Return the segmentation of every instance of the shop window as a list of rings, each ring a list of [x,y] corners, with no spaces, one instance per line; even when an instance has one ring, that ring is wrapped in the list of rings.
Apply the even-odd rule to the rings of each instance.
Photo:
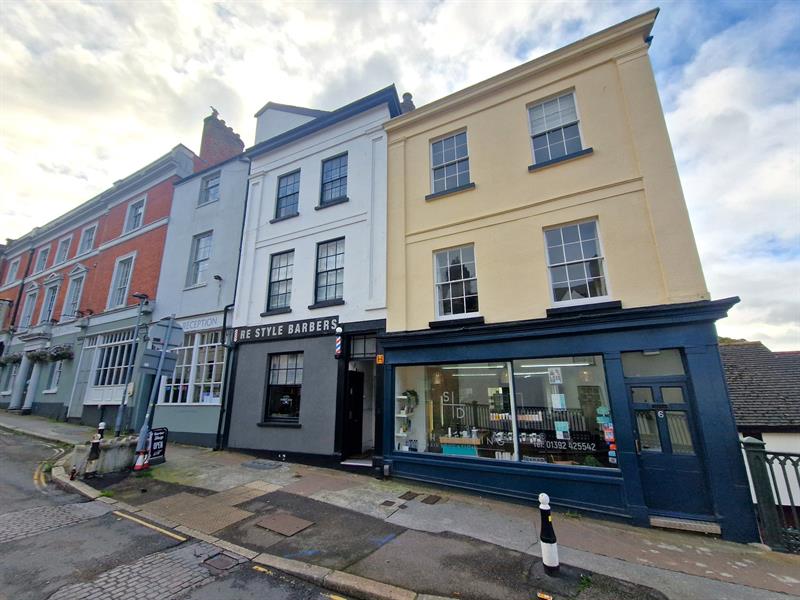
[[[133,329],[129,329],[102,335],[97,343],[97,351],[98,355],[93,380],[93,386],[98,387],[124,385],[128,368],[134,363],[133,348]]]
[[[350,358],[356,359],[359,358],[374,358],[376,355],[376,340],[375,336],[354,336],[351,338],[350,349]]]
[[[636,352],[621,352],[621,357],[624,375],[629,378],[635,377],[683,376],[685,373],[680,351],[676,349],[659,350]],[[683,402],[682,392],[678,387],[678,391],[681,395],[681,399],[667,399],[666,402]]]
[[[435,252],[435,268],[436,312],[437,318],[457,317],[471,313],[479,313],[476,267],[473,245],[460,247]]]
[[[160,396],[160,402],[168,404],[216,404],[220,402],[226,351],[221,342],[221,335],[219,331],[184,334],[183,346],[176,349],[176,365],[172,375],[164,380]]]
[[[265,420],[276,422],[299,422],[303,369],[303,353],[271,354],[269,361],[269,369],[267,393],[267,406]]]
[[[425,452],[453,456],[598,467],[615,467],[617,463],[616,443],[601,356],[517,360],[512,363],[499,362],[396,367],[395,372],[394,450],[402,452]]]

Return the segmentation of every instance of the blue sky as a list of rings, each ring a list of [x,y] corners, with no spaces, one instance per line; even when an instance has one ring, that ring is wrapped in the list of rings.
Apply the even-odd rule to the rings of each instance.
[[[10,0],[0,12],[0,176],[4,184],[0,202],[0,238],[18,236],[79,204],[181,142],[197,151],[202,120],[213,104],[250,145],[255,130],[253,115],[267,100],[330,109],[394,82],[421,105],[654,7],[656,3],[577,0],[566,2],[305,2],[301,3],[121,2],[26,2]],[[800,2],[679,2],[662,2],[650,53],[708,285],[713,297],[741,296],[742,301],[718,327],[722,335],[762,340],[773,349],[800,349],[800,43]]]

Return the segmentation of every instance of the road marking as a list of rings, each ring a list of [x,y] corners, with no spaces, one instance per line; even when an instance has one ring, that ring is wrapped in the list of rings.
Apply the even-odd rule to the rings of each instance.
[[[139,519],[130,515],[117,511],[113,511],[113,514],[132,521],[177,540],[182,542],[187,540],[188,538],[178,535],[172,532]]]
[[[337,595],[338,594],[323,594],[332,600],[347,600],[345,597]]]
[[[264,567],[263,567],[256,565],[252,567],[252,568],[257,571],[271,575],[275,574],[274,573],[274,572]]]

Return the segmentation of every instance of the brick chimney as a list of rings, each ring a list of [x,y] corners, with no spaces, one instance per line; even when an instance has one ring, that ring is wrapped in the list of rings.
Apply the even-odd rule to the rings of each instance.
[[[209,167],[224,161],[242,152],[244,148],[244,144],[239,135],[230,127],[226,125],[225,121],[218,118],[218,111],[212,107],[212,114],[205,118],[201,141],[200,158],[205,164],[203,168]]]

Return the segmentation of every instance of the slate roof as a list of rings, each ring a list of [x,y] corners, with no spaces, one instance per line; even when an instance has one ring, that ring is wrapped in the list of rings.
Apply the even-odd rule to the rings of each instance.
[[[800,352],[772,352],[760,342],[722,343],[719,347],[729,392],[738,428],[800,430]]]

